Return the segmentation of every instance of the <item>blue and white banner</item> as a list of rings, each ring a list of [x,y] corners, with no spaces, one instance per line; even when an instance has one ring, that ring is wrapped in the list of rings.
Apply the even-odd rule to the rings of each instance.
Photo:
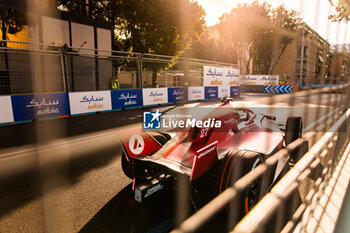
[[[231,86],[230,89],[230,96],[233,97],[239,97],[240,95],[240,87],[238,86]]]
[[[73,115],[77,114],[90,113],[101,111],[105,111],[112,110],[111,99],[111,92],[109,91],[96,91],[92,92],[77,92],[69,93],[69,98],[71,114]]]
[[[112,109],[132,108],[133,107],[141,107],[143,103],[142,100],[142,90],[140,89],[132,89],[128,90],[113,90],[111,91],[112,105]]]
[[[230,86],[218,86],[218,96],[219,98],[226,97],[230,97]]]
[[[69,104],[68,97],[67,93],[52,93],[54,94],[49,94],[21,95],[11,96],[13,113],[15,121],[22,121],[36,119],[41,119],[57,117],[65,117],[69,116]]]
[[[172,88],[168,88],[168,103],[174,103],[183,101],[187,99],[186,96],[186,88],[184,87],[170,87]]]
[[[205,88],[201,86],[199,87],[188,87],[188,93],[187,91],[188,96],[188,100],[190,101],[197,100],[201,100],[205,99],[204,89]]]
[[[217,86],[213,86],[207,87],[206,85],[205,90],[205,99],[214,99],[218,98],[218,88]]]
[[[208,66],[203,66],[203,82],[204,86],[222,86],[239,85],[240,74],[240,70],[238,69],[222,67]]]
[[[278,85],[279,76],[277,75],[242,75],[240,78],[240,84],[243,85]]]
[[[13,113],[12,109],[11,96],[0,96],[0,104],[1,108],[0,115],[0,123],[6,123],[13,122],[14,120]]]
[[[167,103],[168,99],[168,93],[167,88],[144,88],[146,89],[142,89],[143,101],[143,105],[145,106],[152,105],[163,104]]]
[[[264,93],[270,93],[283,94],[292,93],[292,85],[285,85],[281,86],[277,85],[265,85],[264,89]]]

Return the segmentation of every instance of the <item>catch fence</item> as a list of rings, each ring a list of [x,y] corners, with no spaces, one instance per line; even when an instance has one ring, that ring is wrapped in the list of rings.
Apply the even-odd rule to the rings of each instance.
[[[203,86],[203,66],[208,65],[224,67],[238,68],[235,64],[226,63],[197,59],[177,57],[153,54],[149,54],[82,48],[65,46],[49,45],[27,42],[5,41],[1,40],[0,55],[0,94],[22,94],[64,92],[98,91],[111,90],[111,80],[113,76],[117,77],[120,84],[120,89],[133,89],[155,87]]]

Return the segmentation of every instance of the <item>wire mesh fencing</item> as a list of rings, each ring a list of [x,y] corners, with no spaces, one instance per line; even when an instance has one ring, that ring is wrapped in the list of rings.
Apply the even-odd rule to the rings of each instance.
[[[211,61],[150,54],[133,53],[62,46],[40,44],[36,43],[9,41],[0,41],[2,46],[0,51],[1,59],[0,63],[1,85],[1,94],[17,94],[38,93],[61,92],[71,92],[105,90],[111,89],[111,79],[116,76],[120,84],[120,89],[128,89],[158,87],[203,86],[203,65],[212,65],[230,67],[238,67],[233,64]],[[27,62],[31,59],[39,61],[37,62]]]

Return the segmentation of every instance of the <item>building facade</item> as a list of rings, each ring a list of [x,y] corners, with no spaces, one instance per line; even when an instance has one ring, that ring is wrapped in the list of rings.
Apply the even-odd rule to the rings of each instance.
[[[330,62],[328,72],[329,82],[340,82],[342,83],[349,82],[348,78],[350,74],[350,44],[342,44],[338,45],[332,46],[330,54]]]
[[[287,75],[293,85],[308,86],[315,84],[322,84],[327,83],[330,46],[331,45],[310,27],[304,23],[300,25],[295,38],[287,47],[283,53],[275,69],[273,74],[283,74]]]

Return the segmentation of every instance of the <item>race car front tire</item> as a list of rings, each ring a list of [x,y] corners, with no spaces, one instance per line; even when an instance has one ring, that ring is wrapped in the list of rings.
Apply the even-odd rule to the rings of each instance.
[[[219,178],[217,181],[217,193],[219,194],[226,190],[228,187],[232,187],[236,181],[252,170],[260,164],[264,162],[263,161],[261,154],[255,152],[232,149],[227,154],[224,159],[220,161],[219,168]],[[236,213],[238,218],[237,220],[241,219],[244,215],[248,213],[251,209],[257,202],[260,194],[262,192],[261,187],[261,178],[252,183],[240,194],[238,198],[238,202],[232,203],[234,205],[229,205],[225,206],[226,212],[230,212],[231,207]]]
[[[302,137],[302,130],[303,124],[302,117],[288,117],[286,124],[285,137],[285,142],[286,146],[288,145],[297,139]]]

